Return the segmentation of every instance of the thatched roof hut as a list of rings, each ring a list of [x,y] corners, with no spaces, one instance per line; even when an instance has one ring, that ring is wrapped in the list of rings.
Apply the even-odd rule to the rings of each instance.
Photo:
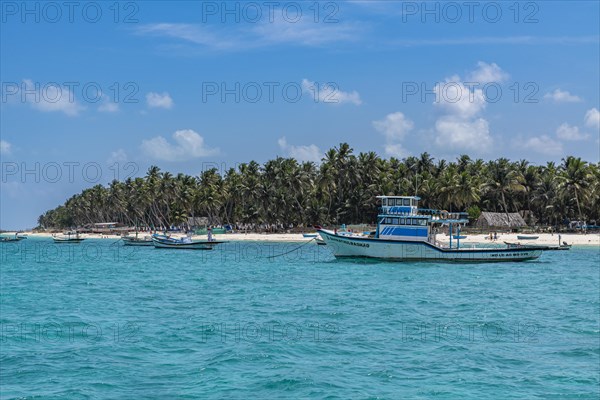
[[[482,212],[480,216],[477,220],[475,225],[479,228],[517,228],[527,226],[522,216],[518,213],[508,213],[508,216],[506,213],[486,212]]]

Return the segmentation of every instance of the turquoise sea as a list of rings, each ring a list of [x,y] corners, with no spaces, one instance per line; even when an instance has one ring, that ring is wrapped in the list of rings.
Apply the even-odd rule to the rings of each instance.
[[[5,399],[225,399],[430,399],[598,399],[600,395],[600,250],[592,247],[546,253],[536,262],[491,264],[469,264],[356,262],[335,260],[324,246],[291,244],[228,243],[212,251],[184,251],[122,246],[109,240],[87,240],[80,244],[54,244],[48,239],[32,239],[1,245],[0,292],[1,355],[0,364],[0,398]]]

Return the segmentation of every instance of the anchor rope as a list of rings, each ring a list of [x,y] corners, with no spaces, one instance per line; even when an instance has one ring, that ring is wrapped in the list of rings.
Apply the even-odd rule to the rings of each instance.
[[[312,238],[312,239],[293,249],[287,252],[280,254],[272,256],[269,256],[266,258],[270,259],[286,255],[297,250],[315,240],[316,240],[316,238]]]

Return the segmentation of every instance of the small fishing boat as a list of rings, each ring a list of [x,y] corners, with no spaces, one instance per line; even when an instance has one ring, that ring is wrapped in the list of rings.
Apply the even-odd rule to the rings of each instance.
[[[303,235],[304,238],[317,238],[318,236],[318,234],[316,233],[313,234],[305,233]]]
[[[0,237],[0,242],[6,243],[9,242],[16,242],[20,241],[25,238],[20,237],[17,235],[13,236],[15,237],[3,236]]]
[[[67,232],[65,232],[62,236],[58,236],[54,235],[53,236],[54,243],[79,243],[85,239],[81,237],[79,233],[75,231],[71,231]]]
[[[535,240],[539,238],[539,236],[531,235],[517,235],[517,239],[520,240]]]
[[[215,245],[223,243],[218,241],[192,240],[191,237],[184,237],[179,239],[156,234],[152,236],[152,241],[155,248],[185,249],[194,250],[212,250]]]
[[[152,236],[137,237],[137,233],[135,237],[131,236],[126,236],[122,237],[123,243],[126,246],[153,246]]]
[[[453,238],[457,240],[460,239],[465,239],[468,237],[464,235],[453,235]]]
[[[378,196],[382,203],[377,219],[377,228],[374,237],[348,235],[335,231],[323,229],[318,230],[321,237],[331,249],[335,258],[370,258],[394,261],[435,261],[458,262],[497,262],[535,260],[546,250],[551,250],[549,246],[533,246],[479,247],[471,246],[467,248],[461,245],[460,227],[469,222],[468,215],[463,212],[450,213],[446,211],[418,208],[419,196]],[[448,227],[449,245],[440,242],[435,238],[440,227]],[[460,237],[453,243],[454,236]]]

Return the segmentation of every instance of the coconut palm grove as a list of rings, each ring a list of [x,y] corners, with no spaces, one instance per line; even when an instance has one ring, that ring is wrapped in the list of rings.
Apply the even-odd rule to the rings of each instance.
[[[467,155],[460,156],[455,161],[437,160],[426,153],[401,159],[380,157],[374,152],[355,154],[349,144],[343,143],[325,153],[320,165],[310,162],[299,162],[295,159],[278,157],[262,164],[252,161],[227,170],[223,176],[215,169],[205,170],[197,176],[164,172],[157,166],[150,167],[145,176],[110,183],[107,187],[97,185],[71,197],[62,205],[41,215],[38,220],[40,228],[55,229],[85,226],[94,223],[111,221],[127,225],[152,229],[163,229],[174,226],[186,227],[189,217],[208,217],[209,224],[243,224],[259,231],[267,226],[284,228],[315,225],[374,223],[377,215],[376,195],[417,195],[421,197],[421,207],[457,211],[467,211],[471,220],[477,219],[481,211],[507,212],[521,212],[529,224],[559,228],[574,220],[595,223],[600,217],[600,166],[571,156],[562,159],[562,163],[549,162],[545,165],[532,165],[527,160],[513,161],[503,158],[491,161],[472,159]]]

